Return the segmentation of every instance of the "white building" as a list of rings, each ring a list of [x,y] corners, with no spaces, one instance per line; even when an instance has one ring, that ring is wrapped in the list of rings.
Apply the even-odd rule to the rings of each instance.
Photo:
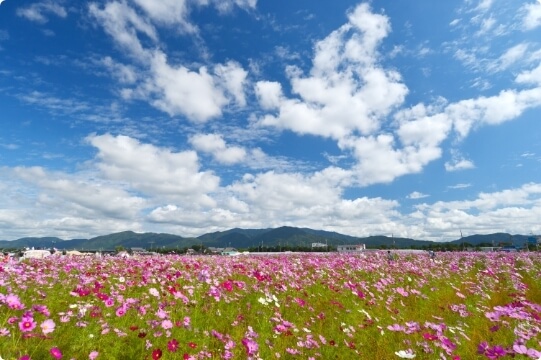
[[[361,252],[367,249],[365,244],[356,244],[354,245],[337,245],[337,251],[340,252]]]

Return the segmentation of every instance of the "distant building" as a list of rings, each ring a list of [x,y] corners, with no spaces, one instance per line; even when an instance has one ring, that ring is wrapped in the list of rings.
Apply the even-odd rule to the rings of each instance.
[[[313,248],[323,248],[327,247],[327,244],[321,243],[312,243],[311,246]]]
[[[501,247],[497,246],[499,247],[492,246],[494,247],[480,247],[479,250],[483,252],[489,252],[498,251]]]
[[[361,252],[367,249],[365,244],[357,244],[355,245],[337,245],[337,251],[340,252]]]
[[[230,255],[237,254],[238,252],[239,251],[235,248],[231,247],[220,248],[216,247],[209,247],[208,250],[211,254]]]

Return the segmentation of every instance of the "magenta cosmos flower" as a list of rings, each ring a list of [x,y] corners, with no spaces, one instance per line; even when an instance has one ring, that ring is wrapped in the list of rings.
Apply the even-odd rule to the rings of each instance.
[[[53,358],[57,359],[61,359],[63,355],[62,354],[62,353],[58,347],[54,347],[50,349],[50,353]]]
[[[167,343],[167,347],[170,352],[175,352],[177,351],[179,347],[179,343],[176,339],[172,339]]]
[[[33,330],[36,326],[37,325],[33,318],[32,317],[24,316],[19,323],[19,327],[22,332],[29,332]]]

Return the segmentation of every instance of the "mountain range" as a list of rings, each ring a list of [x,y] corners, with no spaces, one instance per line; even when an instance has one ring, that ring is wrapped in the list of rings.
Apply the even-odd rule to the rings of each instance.
[[[372,236],[360,238],[329,231],[284,226],[270,229],[246,229],[234,228],[229,230],[204,234],[198,237],[184,237],[177,235],[161,233],[136,233],[132,231],[127,231],[85,239],[78,239],[64,240],[57,237],[27,237],[9,241],[0,239],[0,249],[20,249],[28,247],[41,248],[56,248],[60,250],[113,250],[118,247],[129,248],[138,247],[150,250],[157,249],[181,249],[199,245],[207,247],[234,247],[240,249],[272,247],[310,247],[312,243],[326,244],[334,247],[347,244],[365,244],[369,249],[383,246],[401,248],[419,248],[433,246],[478,246],[482,244],[489,246],[504,243],[520,247],[524,246],[532,235],[513,235],[506,233],[497,233],[485,235],[472,235],[445,243],[396,237],[382,236]]]

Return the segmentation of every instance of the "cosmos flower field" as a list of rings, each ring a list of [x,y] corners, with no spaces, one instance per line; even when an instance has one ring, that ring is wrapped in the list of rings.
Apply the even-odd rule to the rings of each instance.
[[[184,256],[172,255],[134,258],[53,256],[43,259],[29,259],[22,262],[0,265],[0,358],[5,359],[373,359],[415,358],[420,359],[541,359],[541,253],[439,253],[435,261],[423,254],[400,254],[390,263],[383,253],[359,254],[295,254],[264,256]]]

